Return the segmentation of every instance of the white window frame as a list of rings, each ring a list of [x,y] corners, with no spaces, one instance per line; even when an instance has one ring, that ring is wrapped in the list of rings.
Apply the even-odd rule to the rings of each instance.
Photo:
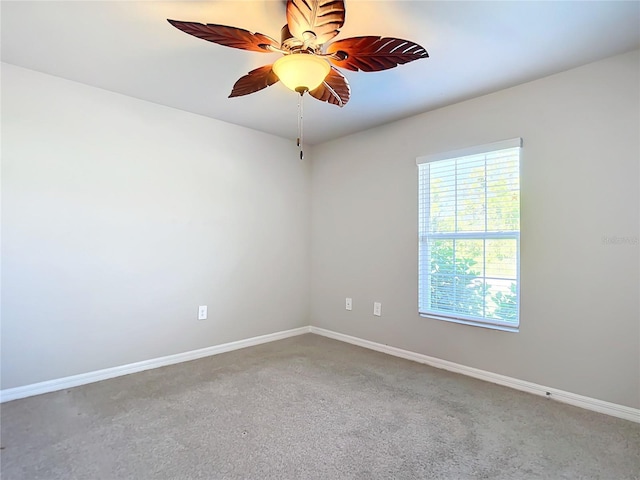
[[[429,218],[429,202],[423,203],[420,182],[418,178],[418,198],[419,204],[418,233],[419,237],[418,248],[418,285],[418,314],[423,317],[481,327],[514,332],[518,332],[520,325],[520,231],[497,231],[432,233],[426,234],[421,229],[421,218]],[[510,322],[497,319],[469,317],[458,313],[449,315],[443,312],[433,311],[421,311],[421,296],[425,294],[429,304],[431,295],[423,292],[423,288],[429,288],[430,274],[423,278],[422,277],[420,264],[430,265],[428,254],[429,250],[425,248],[427,258],[422,258],[423,252],[422,244],[429,239],[440,239],[478,239],[514,239],[516,243],[516,280],[517,322]],[[475,146],[463,149],[418,157],[415,161],[417,165],[445,160],[451,160],[474,155],[485,154],[501,150],[516,148],[522,149],[523,143],[521,137],[487,144]],[[522,150],[519,154],[519,172],[522,162]],[[423,194],[427,196],[431,193],[427,191]],[[425,188],[429,188],[428,182]],[[427,211],[423,211],[426,207]]]

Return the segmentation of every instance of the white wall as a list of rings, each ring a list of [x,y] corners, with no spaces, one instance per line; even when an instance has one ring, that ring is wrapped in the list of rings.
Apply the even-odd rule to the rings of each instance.
[[[2,389],[134,362],[308,325],[309,283],[309,163],[299,161],[294,143],[225,123],[149,103],[12,66],[2,64]],[[205,304],[209,306],[209,320],[197,321],[197,306]]]
[[[640,408],[639,244],[606,244],[602,237],[639,237],[640,137],[639,52],[634,52],[314,147],[304,163],[290,141],[4,64],[2,70],[2,389],[139,361],[310,324],[493,372],[632,407]],[[415,157],[518,136],[524,139],[522,179],[522,317],[520,333],[507,333],[431,320],[417,316],[417,192]],[[196,321],[196,309],[199,304],[209,304],[209,320]],[[372,316],[372,301],[383,302],[383,317]],[[354,311],[344,311],[344,297],[354,297]],[[309,317],[309,277],[313,294]]]
[[[640,136],[639,55],[636,51],[321,145],[313,148],[312,195],[312,325],[559,389],[636,408],[640,406],[639,215]],[[521,332],[510,333],[422,318],[417,315],[417,178],[416,157],[516,137],[523,137],[521,252]],[[604,244],[602,238],[627,236],[632,244]],[[382,301],[383,317],[372,316],[373,301]],[[344,297],[353,297],[353,312],[344,310]]]

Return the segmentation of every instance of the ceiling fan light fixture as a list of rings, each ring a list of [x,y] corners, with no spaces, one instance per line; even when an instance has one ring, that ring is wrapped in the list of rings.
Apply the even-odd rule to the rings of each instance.
[[[293,53],[279,58],[272,66],[273,71],[285,86],[294,91],[301,93],[305,91],[312,91],[321,85],[331,70],[329,63],[325,60],[315,55],[306,53]]]

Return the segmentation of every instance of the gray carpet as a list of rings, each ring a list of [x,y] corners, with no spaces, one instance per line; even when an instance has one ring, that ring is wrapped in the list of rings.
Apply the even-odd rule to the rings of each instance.
[[[4,404],[1,408],[2,480],[71,479],[592,479],[638,479],[640,475],[640,425],[317,336],[305,335],[216,356]]]

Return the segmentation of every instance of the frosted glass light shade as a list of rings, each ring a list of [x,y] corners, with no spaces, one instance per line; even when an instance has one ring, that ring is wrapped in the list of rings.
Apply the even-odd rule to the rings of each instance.
[[[331,68],[327,61],[312,54],[294,53],[280,58],[274,63],[272,69],[282,83],[290,89],[296,91],[307,90],[311,91],[318,87],[329,73]]]

